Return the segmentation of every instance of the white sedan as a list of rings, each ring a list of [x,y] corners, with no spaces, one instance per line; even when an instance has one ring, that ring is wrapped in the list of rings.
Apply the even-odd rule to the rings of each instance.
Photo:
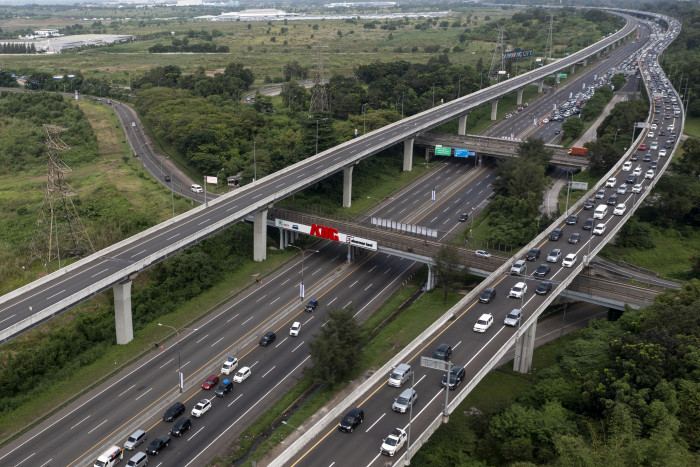
[[[650,169],[645,173],[645,179],[652,179],[655,175],[655,174],[654,170]]]
[[[633,175],[637,176],[641,175],[642,171],[642,170],[641,166],[638,166],[634,169],[633,174]]]
[[[643,185],[641,184],[635,184],[632,189],[632,193],[641,193],[642,189],[643,189]]]
[[[613,215],[623,216],[626,211],[626,205],[624,204],[618,204],[615,208],[613,212]]]
[[[485,332],[489,328],[490,328],[493,323],[493,317],[490,313],[488,314],[482,314],[480,318],[479,318],[474,326],[473,330],[476,332],[481,332],[481,333]]]
[[[571,253],[566,256],[562,262],[562,266],[565,267],[572,267],[575,263],[577,259],[577,255],[573,253]]]
[[[211,401],[206,399],[202,399],[194,407],[191,412],[192,416],[196,417],[200,417],[205,413],[211,409]]]
[[[602,223],[600,223],[596,225],[592,232],[593,235],[602,235],[605,233],[606,229],[606,225]]]
[[[233,379],[233,381],[237,383],[241,383],[250,377],[251,373],[251,369],[248,367],[242,367],[235,375]]]
[[[667,151],[666,148],[663,148],[659,150],[659,156],[665,156],[667,155]]]
[[[628,161],[623,164],[622,169],[624,171],[630,171],[632,167],[632,162]]]
[[[610,178],[606,181],[605,186],[606,187],[615,187],[616,183],[616,178]]]
[[[290,336],[298,336],[301,328],[301,323],[299,322],[294,322],[291,327],[290,330]]]

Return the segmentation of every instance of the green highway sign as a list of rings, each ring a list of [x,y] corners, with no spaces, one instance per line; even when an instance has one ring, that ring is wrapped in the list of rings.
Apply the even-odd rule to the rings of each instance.
[[[452,148],[448,147],[440,146],[436,146],[435,149],[435,155],[438,156],[451,156],[451,154]]]
[[[560,73],[555,76],[558,78],[567,78],[567,74],[563,73]]]

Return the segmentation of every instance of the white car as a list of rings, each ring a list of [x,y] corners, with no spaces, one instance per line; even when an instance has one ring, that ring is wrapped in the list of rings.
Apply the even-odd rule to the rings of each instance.
[[[617,215],[619,216],[624,215],[624,214],[626,211],[626,205],[621,203],[616,206],[613,212],[613,215]]]
[[[224,374],[228,375],[232,372],[236,370],[238,367],[238,362],[237,358],[233,357],[228,357],[226,361],[222,366],[221,371]]]
[[[510,291],[507,297],[522,298],[523,296],[527,290],[527,284],[524,282],[519,282],[513,286]]]
[[[572,267],[575,263],[577,259],[577,255],[573,253],[571,253],[566,256],[562,262],[562,267]]]
[[[643,185],[641,184],[635,184],[632,189],[632,193],[641,193],[642,189],[643,189]]]
[[[610,178],[606,181],[605,186],[606,187],[615,187],[616,183],[616,178]]]
[[[404,430],[399,428],[395,428],[392,432],[383,442],[380,448],[380,453],[393,457],[403,446],[406,442],[407,438],[407,434]]]
[[[211,406],[211,401],[205,399],[201,399],[195,406],[191,411],[191,415],[195,417],[201,417],[205,413],[210,410]]]
[[[626,194],[627,190],[627,184],[623,183],[618,187],[617,192],[619,194]]]
[[[600,223],[596,225],[592,232],[593,235],[602,235],[605,233],[606,229],[606,225],[602,223]]]
[[[651,126],[651,130],[655,130],[657,129],[657,125],[656,124],[652,124]],[[653,136],[653,134],[649,135],[652,136]]]
[[[650,131],[647,136],[651,138],[655,136],[655,133],[652,131]]]
[[[299,322],[294,322],[291,327],[290,330],[290,336],[298,336],[301,329],[301,323]]]
[[[476,250],[474,253],[476,256],[484,258],[490,258],[491,256],[491,254],[484,250]]]
[[[667,155],[667,151],[666,148],[663,148],[659,150],[659,156],[663,156],[662,157]]]
[[[482,314],[480,318],[479,318],[474,326],[473,330],[476,332],[481,332],[481,333],[485,332],[489,328],[490,328],[493,323],[493,316],[489,313],[487,314]]]
[[[192,192],[197,193],[202,193],[203,191],[202,187],[200,185],[196,184],[192,184],[190,188]]]
[[[234,376],[233,381],[236,383],[241,383],[250,377],[251,373],[251,371],[249,367],[242,367]]]
[[[641,166],[637,166],[634,170],[633,173],[634,176],[640,176],[642,172],[642,170]]]
[[[655,175],[655,174],[654,170],[650,169],[645,173],[645,179],[652,179]]]
[[[623,164],[622,169],[624,171],[630,171],[632,167],[632,162],[628,161]]]

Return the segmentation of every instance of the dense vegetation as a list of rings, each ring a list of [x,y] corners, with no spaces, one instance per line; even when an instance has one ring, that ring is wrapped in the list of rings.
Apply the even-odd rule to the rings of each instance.
[[[700,459],[700,282],[694,281],[679,292],[660,296],[652,306],[640,311],[627,310],[617,322],[597,321],[580,333],[579,338],[561,350],[556,364],[531,376],[532,386],[511,402],[492,412],[467,415],[468,407],[460,407],[411,461],[418,465],[449,466],[518,464],[639,466],[644,465],[698,465]]]

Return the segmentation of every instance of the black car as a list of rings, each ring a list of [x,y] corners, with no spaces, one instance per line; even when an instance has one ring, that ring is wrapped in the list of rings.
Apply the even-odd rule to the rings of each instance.
[[[305,311],[310,312],[312,312],[317,308],[318,304],[317,300],[312,299],[307,303],[305,307]]]
[[[571,215],[567,218],[566,223],[568,225],[573,225],[577,224],[578,220],[578,216],[574,215]]]
[[[468,218],[468,213],[463,213],[459,215],[459,222],[465,222]]]
[[[648,153],[644,155],[643,162],[650,162],[651,160],[651,155],[652,154]]]
[[[449,377],[449,389],[454,389],[464,380],[465,376],[465,369],[460,366],[455,366],[450,370]],[[446,387],[448,384],[447,379],[447,375],[445,375],[442,380],[441,385],[442,387]]]
[[[573,233],[568,239],[568,243],[571,244],[578,244],[581,238],[581,237],[580,233]]]
[[[528,261],[534,261],[540,257],[541,252],[539,248],[532,248],[527,254],[525,259]]]
[[[261,346],[267,346],[273,342],[276,338],[276,334],[275,333],[270,331],[271,332],[268,332],[260,339],[259,344]]]
[[[215,392],[216,396],[220,397],[224,397],[227,393],[232,391],[233,389],[233,382],[227,379],[226,379],[216,388]]]
[[[631,157],[630,160],[633,161],[637,161],[639,159],[639,155],[638,153],[634,153]]]
[[[432,358],[448,361],[450,360],[452,352],[451,345],[442,343],[436,350],[433,354]]]
[[[558,241],[563,235],[563,230],[560,228],[555,228],[549,235],[549,239],[552,241]]]
[[[169,175],[164,175],[163,177],[165,182],[171,182],[171,176]]]
[[[362,423],[364,418],[364,413],[362,409],[358,408],[352,408],[341,421],[338,427],[340,431],[352,433],[356,427]]]
[[[173,426],[170,432],[173,436],[179,437],[183,435],[187,431],[191,429],[191,419],[185,417],[178,420]]]
[[[618,195],[616,194],[612,194],[608,199],[606,203],[613,206],[617,204],[618,202]]]
[[[658,161],[652,161],[650,165],[650,168],[653,169],[657,169],[658,165]]]
[[[493,299],[496,295],[496,289],[494,288],[487,288],[480,294],[479,298],[479,302],[484,303],[488,303],[493,300]]]
[[[177,402],[165,411],[163,418],[164,422],[171,422],[180,415],[185,412],[185,405],[179,402]]]
[[[637,180],[637,176],[631,174],[627,176],[626,183],[628,184],[636,184]]]
[[[590,198],[585,202],[583,206],[584,210],[590,210],[594,209],[596,201],[595,202],[595,198]]]
[[[550,272],[551,268],[548,264],[542,264],[538,266],[538,267],[533,273],[533,275],[539,277],[543,277]]]
[[[147,449],[147,453],[151,455],[156,455],[163,449],[168,446],[171,440],[170,435],[161,435],[153,440],[149,445]]]
[[[536,294],[541,295],[545,295],[551,290],[552,286],[552,282],[548,281],[543,281],[538,284],[538,285],[535,291]]]

